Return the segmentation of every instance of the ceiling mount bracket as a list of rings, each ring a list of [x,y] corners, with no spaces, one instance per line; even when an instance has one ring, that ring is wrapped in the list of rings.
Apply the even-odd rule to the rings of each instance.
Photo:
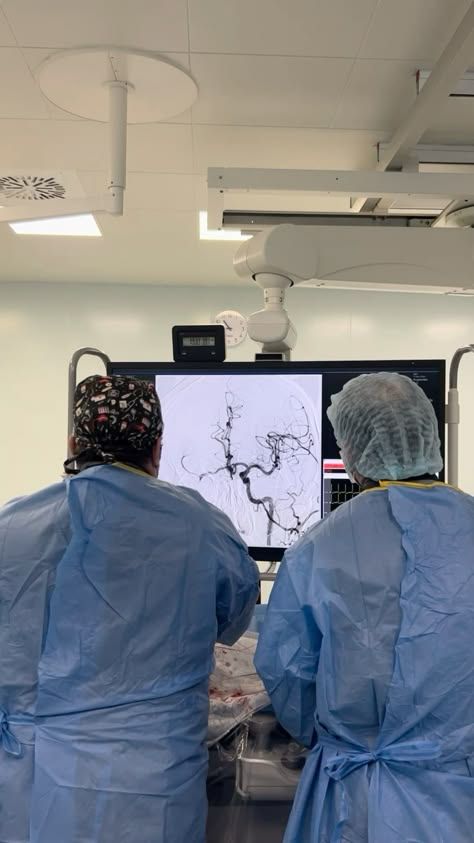
[[[109,176],[106,192],[101,196],[70,199],[46,199],[40,202],[6,205],[0,209],[0,222],[16,222],[103,212],[118,216],[123,215],[124,195],[126,180],[127,124],[159,122],[187,110],[197,98],[197,85],[188,72],[167,59],[150,52],[112,46],[106,47],[72,49],[51,54],[38,68],[37,77],[42,92],[51,103],[66,112],[80,118],[109,123]]]

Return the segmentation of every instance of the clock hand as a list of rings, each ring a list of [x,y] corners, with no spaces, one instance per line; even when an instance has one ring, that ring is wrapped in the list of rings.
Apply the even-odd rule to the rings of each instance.
[[[223,319],[223,323],[226,328],[230,331],[231,330],[231,326],[224,320]]]

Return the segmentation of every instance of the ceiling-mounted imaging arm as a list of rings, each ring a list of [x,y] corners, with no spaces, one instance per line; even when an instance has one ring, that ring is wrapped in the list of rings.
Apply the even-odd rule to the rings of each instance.
[[[468,353],[474,352],[474,344],[459,349],[455,352],[450,366],[449,375],[448,404],[447,402],[446,413],[448,455],[448,482],[454,486],[458,486],[459,464],[459,434],[460,412],[458,385],[458,375],[460,363],[463,356]]]
[[[68,458],[72,457],[70,446],[70,439],[73,433],[74,425],[74,399],[77,382],[77,370],[79,362],[84,356],[88,356],[95,357],[101,360],[106,368],[106,370],[111,361],[108,355],[95,348],[86,347],[78,350],[74,353],[69,364],[68,381],[68,439],[67,448]]]

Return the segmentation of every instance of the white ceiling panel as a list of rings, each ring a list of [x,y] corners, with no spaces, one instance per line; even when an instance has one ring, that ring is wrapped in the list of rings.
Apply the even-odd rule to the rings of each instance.
[[[41,62],[57,51],[44,48],[21,48],[22,55],[31,72],[34,76],[37,69]],[[50,103],[37,86],[39,90],[48,112],[49,116],[54,119],[81,120],[82,118],[71,115]]]
[[[143,49],[185,52],[188,48],[186,0],[80,0],[3,0],[3,10],[20,46],[33,46],[55,48],[109,44],[125,45]]]
[[[96,217],[103,234],[103,238],[69,238],[29,237],[14,235],[8,226],[0,226],[0,251],[8,256],[8,261],[0,261],[0,281],[39,281],[70,282],[93,281],[113,283],[193,283],[206,284],[237,283],[232,265],[235,243],[199,243],[197,213],[167,212],[151,214],[147,211],[129,211],[126,218],[113,218],[106,215]]]
[[[195,189],[195,181],[192,175],[158,173],[138,173],[130,172],[127,177],[127,186],[125,196],[125,213],[138,210],[182,212],[182,211],[191,212],[196,210]],[[105,172],[79,173],[79,177],[85,192],[89,196],[102,194],[106,191],[107,173]]]
[[[376,167],[376,145],[378,140],[388,139],[388,135],[381,133],[342,131],[244,127],[193,126],[196,171],[206,175],[209,166],[320,169],[366,169]]]
[[[194,123],[205,123],[274,126],[294,126],[323,127],[330,124],[338,101],[347,82],[353,60],[345,59],[291,58],[264,56],[198,55],[192,54],[191,59],[191,69],[199,87],[199,98],[192,110]]]
[[[92,170],[105,169],[107,165],[107,149],[106,126],[97,123],[75,122],[56,122],[50,120],[6,120],[0,121],[0,159],[3,163],[3,167],[38,169],[70,170],[79,169]]]
[[[460,22],[464,14],[471,4],[470,0],[380,0],[360,54],[364,58],[415,60],[419,62],[432,62],[436,60]]]
[[[278,55],[356,57],[378,0],[293,0],[289,2],[270,0],[189,0],[191,52],[209,52]]]
[[[3,12],[0,7],[0,46],[17,46],[11,29]]]
[[[416,97],[415,75],[416,67],[413,63],[363,60],[355,63],[349,83],[345,91],[332,124],[332,128],[363,128],[371,130],[387,131],[396,128],[397,123]]]
[[[174,173],[185,173],[189,174],[193,172],[193,162],[192,131],[191,126],[168,124],[152,124],[148,125],[131,125],[128,129],[128,171],[143,172]]]
[[[86,171],[107,170],[108,164],[107,125],[86,121],[58,121],[2,120],[0,124],[0,157],[4,166],[62,170],[78,169]],[[192,173],[192,139],[190,126],[152,124],[148,126],[130,126],[128,133],[128,170],[144,171]]]
[[[49,113],[42,96],[19,49],[15,48],[0,48],[0,78],[3,82],[0,86],[0,118],[49,118]]]

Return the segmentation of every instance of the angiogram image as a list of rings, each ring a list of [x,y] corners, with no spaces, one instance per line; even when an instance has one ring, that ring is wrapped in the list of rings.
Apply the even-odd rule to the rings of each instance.
[[[163,480],[197,489],[206,499],[226,512],[247,543],[252,546],[289,547],[321,516],[321,375],[256,375],[168,375],[157,378],[157,388],[162,402],[165,421],[165,439],[160,476]]]

